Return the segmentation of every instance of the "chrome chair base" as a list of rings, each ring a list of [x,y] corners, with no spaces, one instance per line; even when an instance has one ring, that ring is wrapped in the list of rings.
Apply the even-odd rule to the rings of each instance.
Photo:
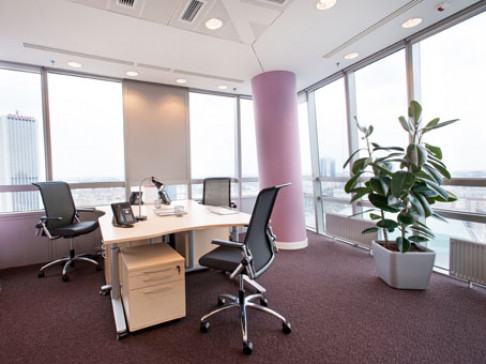
[[[226,293],[218,295],[218,308],[203,316],[200,321],[200,331],[206,333],[209,331],[210,325],[207,319],[213,315],[231,308],[240,308],[240,316],[243,341],[243,351],[246,355],[250,355],[253,350],[253,344],[248,340],[247,317],[247,307],[254,308],[272,315],[277,318],[282,322],[282,329],[285,334],[291,334],[291,324],[286,318],[274,310],[267,307],[267,302],[262,293],[257,293],[246,296],[244,288],[244,276],[240,274],[240,284],[239,297]],[[257,299],[261,300],[259,303],[252,302]],[[229,299],[229,303],[225,301]]]

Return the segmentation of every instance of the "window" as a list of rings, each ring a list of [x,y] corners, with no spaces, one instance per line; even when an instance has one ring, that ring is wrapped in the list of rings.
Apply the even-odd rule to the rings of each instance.
[[[192,179],[202,179],[208,177],[236,177],[236,99],[233,97],[228,97],[197,93],[190,93],[190,127],[191,149],[191,165]]]
[[[55,74],[48,74],[50,123],[51,139],[53,179],[66,181],[71,183],[102,182],[124,181],[125,176],[124,163],[124,150],[122,88],[120,82],[109,81],[80,77]]]
[[[241,161],[242,179],[241,184],[242,192],[242,196],[256,196],[258,193],[260,188],[258,180],[259,174],[258,165],[257,147],[254,114],[253,105],[253,101],[248,99],[240,99],[240,119]],[[250,181],[247,179],[258,179]]]
[[[29,185],[33,182],[45,180],[44,126],[42,106],[41,75],[37,73],[0,69],[0,185],[4,186],[23,185]],[[28,191],[0,192],[0,212],[26,211],[37,209],[41,206],[37,192]]]
[[[397,145],[405,147],[408,143],[408,137],[405,131],[401,132],[398,119],[402,115],[406,116],[408,108],[407,93],[406,67],[405,62],[405,51],[401,50],[361,69],[355,73],[356,87],[357,118],[359,122],[368,126],[372,125],[376,128],[371,137],[372,141],[384,146]],[[363,141],[360,134],[360,147],[364,147]],[[350,115],[354,119],[355,115]]]

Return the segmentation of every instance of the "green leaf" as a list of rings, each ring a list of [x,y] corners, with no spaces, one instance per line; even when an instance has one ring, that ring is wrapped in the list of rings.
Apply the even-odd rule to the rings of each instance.
[[[354,118],[356,122],[358,128],[364,135],[366,132],[366,127],[358,121],[357,117],[355,115]]]
[[[451,179],[451,176],[448,170],[442,165],[435,162],[431,160],[429,163],[431,165],[443,176],[448,179]]]
[[[398,227],[399,225],[396,221],[389,219],[383,219],[379,221],[378,221],[376,225],[381,228],[390,229],[394,229]]]
[[[370,125],[367,129],[365,134],[365,138],[369,137],[373,132],[374,129],[372,125]]]
[[[409,128],[407,120],[406,121],[405,117],[401,116],[399,117],[399,121],[402,127],[405,131],[410,132],[410,128]]]
[[[363,188],[359,188],[354,191],[355,193],[355,194],[351,200],[350,202],[352,203],[358,200],[363,197],[363,196],[368,194],[370,192],[370,188],[366,187],[361,187]]]
[[[384,183],[378,178],[372,178],[369,180],[370,186],[375,193],[385,196],[387,193],[388,189],[385,183]]]
[[[437,192],[443,199],[447,199],[449,196],[447,191],[436,183],[431,181],[427,181],[425,182],[429,188]]]
[[[424,146],[414,143],[412,143],[408,146],[406,156],[407,154],[407,159],[415,166],[420,167],[424,165],[426,163],[427,159],[427,152]]]
[[[400,252],[404,253],[409,251],[411,244],[411,243],[407,238],[397,237],[396,241],[398,249]]]
[[[371,227],[371,228],[364,229],[361,233],[363,234],[372,233],[379,231],[379,228],[375,227]]]
[[[425,127],[427,128],[428,127],[432,127],[436,125],[437,125],[440,120],[440,118],[436,118],[427,123]]]
[[[430,144],[426,143],[425,144],[425,148],[433,155],[439,159],[442,159],[442,152],[440,147],[434,146]]]
[[[433,211],[429,204],[424,196],[420,194],[414,193],[414,197],[417,198],[424,211],[424,215],[422,216],[428,217],[432,215]]]
[[[433,217],[443,222],[448,223],[448,220],[438,213],[436,212],[435,211],[432,215],[432,217]]]
[[[422,112],[422,109],[421,104],[414,100],[413,99],[410,103],[408,116],[412,118],[414,122],[414,126],[416,126],[419,124]]]
[[[419,243],[423,242],[427,242],[429,239],[425,237],[417,235],[413,235],[407,238],[410,240],[410,241]]]
[[[413,225],[409,227],[409,229],[415,231],[428,238],[433,239],[435,236],[432,232],[428,227],[424,227],[415,225]]]
[[[386,197],[373,193],[369,193],[368,197],[373,206],[374,206],[381,210],[394,213],[399,212],[399,209],[392,207],[388,205],[388,200]]]
[[[389,146],[391,147],[383,147],[379,145],[378,144],[373,142],[372,144],[373,148],[374,151],[379,150],[383,150],[390,151],[394,150],[395,151],[399,151],[403,152],[404,150],[403,148],[399,147]]]
[[[408,225],[410,225],[414,223],[414,219],[412,215],[409,212],[403,211],[398,214],[397,218],[399,222],[407,226]]]
[[[456,119],[452,120],[446,121],[430,127],[425,127],[423,131],[424,134],[432,130],[440,128],[451,124],[458,121],[460,119]]]
[[[381,215],[376,214],[374,213],[370,213],[370,215],[369,215],[371,220],[378,220],[382,218]]]
[[[441,198],[443,197],[438,196],[436,199],[437,201],[442,202],[452,202],[457,201],[457,196],[453,193],[449,191],[447,191],[448,195],[448,198],[446,199]]]
[[[423,166],[426,172],[428,173],[431,178],[427,178],[430,180],[432,180],[440,185],[441,184],[443,183],[443,179],[442,176],[435,168],[428,164],[426,164]]]
[[[362,174],[362,172],[356,174],[351,178],[348,180],[344,187],[345,192],[347,193],[351,193],[357,183],[359,179]]]
[[[360,158],[353,162],[352,169],[353,174],[356,174],[365,169],[369,162],[369,158],[367,157],[363,157],[365,158]]]
[[[397,171],[392,175],[391,189],[392,195],[396,197],[396,198],[400,198],[407,194],[410,189],[413,185],[415,181],[415,177],[412,173],[404,171]]]
[[[415,197],[416,196],[412,193],[413,194],[409,196],[409,200],[412,205],[414,211],[418,216],[425,217],[425,212],[421,203],[419,199]]]
[[[359,149],[355,151],[350,155],[346,161],[343,166],[343,169],[346,168],[346,167],[350,162],[354,156],[358,153],[363,150],[367,150],[364,148],[359,148]]]

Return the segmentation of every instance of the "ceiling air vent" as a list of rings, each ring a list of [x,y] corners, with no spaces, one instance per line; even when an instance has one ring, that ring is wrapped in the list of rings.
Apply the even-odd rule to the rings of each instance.
[[[136,0],[117,0],[117,2],[120,6],[121,5],[129,7],[133,7]]]
[[[181,20],[189,22],[192,22],[204,4],[204,2],[203,1],[195,0],[190,0],[183,13],[181,17]]]

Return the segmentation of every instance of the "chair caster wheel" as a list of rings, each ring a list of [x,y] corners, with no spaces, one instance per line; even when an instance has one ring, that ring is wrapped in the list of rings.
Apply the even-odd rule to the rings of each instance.
[[[243,353],[246,355],[251,355],[253,350],[253,346],[252,342],[248,342],[243,344]]]
[[[101,271],[102,269],[103,268],[99,265],[96,265],[96,269],[95,267],[96,271]]]
[[[268,307],[268,300],[264,298],[260,298],[260,305],[264,307]]]
[[[210,323],[207,321],[203,321],[205,322],[201,322],[200,326],[200,330],[202,333],[206,333],[208,332],[210,327]]]
[[[69,277],[66,273],[66,275],[62,275],[62,281],[66,282],[69,281]]]
[[[226,302],[226,299],[222,298],[218,298],[217,306],[219,307],[223,306]]]
[[[43,278],[45,276],[45,272],[43,271],[39,271],[38,276],[38,278]]]
[[[290,334],[292,330],[291,331],[291,326],[290,322],[285,322],[287,323],[283,323],[282,328],[283,333],[286,334]]]
[[[102,296],[107,296],[109,292],[109,290],[105,289],[103,289],[99,291],[99,294]]]

